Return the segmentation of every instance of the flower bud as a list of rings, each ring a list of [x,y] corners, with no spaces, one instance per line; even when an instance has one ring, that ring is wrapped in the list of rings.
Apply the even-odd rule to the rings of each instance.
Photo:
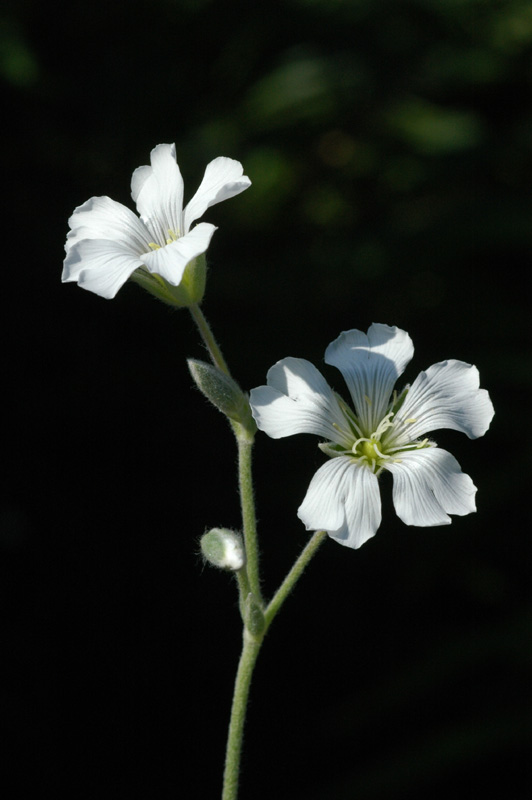
[[[246,561],[244,545],[240,534],[230,530],[222,528],[213,528],[202,536],[201,541],[201,550],[204,557],[208,562],[214,566],[232,571],[237,571],[243,568]]]
[[[190,358],[187,363],[191,374],[197,386],[204,396],[212,402],[215,407],[232,420],[242,423],[245,427],[255,429],[247,397],[234,380],[216,367],[205,362]]]

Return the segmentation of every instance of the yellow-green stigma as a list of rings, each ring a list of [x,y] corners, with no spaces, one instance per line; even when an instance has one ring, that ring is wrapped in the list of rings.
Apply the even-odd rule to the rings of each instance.
[[[369,462],[374,461],[378,462],[382,457],[382,452],[379,452],[381,443],[374,439],[366,440],[360,441],[353,446],[353,451],[356,456],[367,458]]]

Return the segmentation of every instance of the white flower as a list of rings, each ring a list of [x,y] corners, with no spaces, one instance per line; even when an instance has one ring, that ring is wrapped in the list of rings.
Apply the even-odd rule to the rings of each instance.
[[[308,530],[324,530],[341,544],[356,548],[375,535],[382,519],[378,477],[384,469],[393,474],[393,500],[397,514],[407,525],[428,526],[450,524],[449,514],[465,515],[476,510],[475,499],[476,488],[452,455],[425,437],[428,432],[443,428],[463,431],[470,439],[484,435],[495,412],[487,391],[480,388],[477,367],[455,360],[441,362],[420,373],[412,385],[397,393],[393,386],[413,356],[413,345],[408,333],[395,327],[373,323],[366,334],[358,330],[343,332],[326,350],[325,361],[341,370],[351,395],[354,411],[331,389],[318,370],[308,361],[296,358],[285,358],[269,369],[266,385],[252,390],[250,399],[253,415],[259,428],[275,439],[304,432],[324,437],[327,441],[319,446],[330,458],[314,475],[298,514]]]
[[[62,277],[62,281],[77,281],[78,285],[105,298],[112,298],[136,270],[139,277],[160,276],[172,286],[180,285],[187,264],[206,251],[216,227],[208,223],[200,223],[191,229],[192,223],[204,214],[207,208],[242,192],[252,184],[239,162],[220,156],[209,163],[199,188],[187,205],[183,209],[183,180],[175,157],[175,145],[160,144],[151,151],[151,166],[140,167],[134,171],[131,183],[131,193],[140,215],[140,220],[129,208],[107,197],[93,197],[75,210],[69,221],[70,229],[65,247],[66,255]]]

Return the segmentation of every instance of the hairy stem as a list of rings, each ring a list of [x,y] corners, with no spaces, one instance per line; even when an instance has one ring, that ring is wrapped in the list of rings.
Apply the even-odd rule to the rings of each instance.
[[[256,661],[262,642],[262,637],[258,638],[252,637],[244,628],[243,646],[236,677],[233,698],[227,743],[222,800],[236,800],[238,796],[238,790],[241,754],[243,738],[243,733],[251,679]]]
[[[230,373],[220,348],[214,337],[212,330],[199,305],[196,304],[189,306],[189,310],[196,324],[213,362],[221,371],[230,377]]]
[[[259,636],[254,636],[244,627],[243,646],[235,682],[227,744],[222,800],[237,800],[241,753],[246,712],[252,675],[264,636],[269,626],[301,576],[304,570],[326,537],[325,531],[317,531],[311,538],[267,607],[265,614],[265,629]]]
[[[278,612],[288,596],[292,591],[306,567],[317,551],[325,539],[327,535],[325,531],[316,531],[311,538],[303,550],[265,610],[265,616],[266,626],[269,626]]]
[[[253,437],[250,437],[242,427],[238,426],[240,430],[237,430],[239,486],[243,531],[246,553],[246,567],[251,591],[258,602],[262,605],[262,599],[260,586],[259,565],[256,518],[252,474],[252,457]]]

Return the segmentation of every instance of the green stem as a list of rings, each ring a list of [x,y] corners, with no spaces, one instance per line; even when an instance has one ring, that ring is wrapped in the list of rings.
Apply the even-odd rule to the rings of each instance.
[[[256,515],[254,497],[252,475],[252,457],[253,437],[248,434],[242,426],[238,425],[238,429],[236,433],[238,448],[238,464],[239,486],[243,531],[246,554],[246,567],[249,580],[250,588],[258,603],[262,605],[262,599],[260,586]]]
[[[265,633],[275,616],[301,576],[304,570],[326,537],[325,531],[319,531],[314,533],[266,609],[264,630],[259,636],[254,636],[244,627],[243,647],[236,676],[228,735],[222,800],[237,800],[240,764],[244,725],[252,675]]]
[[[246,626],[252,624],[245,614],[246,602],[250,600],[258,605],[260,618],[263,603],[260,586],[256,515],[252,479],[252,451],[255,428],[230,419],[238,443],[238,470],[243,532],[246,552],[246,567],[238,576],[240,608],[244,621],[243,645],[235,682],[227,744],[222,800],[237,800],[241,752],[244,726],[251,679],[258,654],[266,631],[326,536],[324,531],[315,532],[265,610],[262,626],[253,634]],[[189,309],[215,366],[230,377],[230,372],[210,327],[199,305],[190,305]]]
[[[242,521],[247,563],[246,569],[249,580],[249,586],[258,603],[262,605],[258,561],[258,552],[255,508],[253,491],[251,454],[254,438],[254,430],[236,421],[229,420],[237,440],[238,450],[238,471]],[[197,326],[214,364],[223,372],[231,378],[230,372],[220,348],[215,339],[212,330],[199,305],[189,305],[189,310]],[[241,595],[241,603],[245,598]]]
[[[198,304],[189,306],[189,310],[196,324],[210,355],[213,362],[221,371],[230,377],[230,373],[220,348],[216,341],[209,324]]]
[[[243,646],[236,677],[227,743],[222,800],[236,800],[238,795],[238,787],[243,734],[250,684],[255,664],[262,642],[263,637],[258,638],[252,637],[244,628]]]
[[[238,585],[239,597],[239,608],[242,619],[244,620],[245,616],[245,601],[251,592],[246,565],[242,569],[237,571],[236,576]]]
[[[327,535],[325,531],[316,531],[311,538],[292,567],[290,571],[268,605],[264,613],[266,625],[267,629],[280,609],[284,602],[295,586],[306,567],[325,539]]]

